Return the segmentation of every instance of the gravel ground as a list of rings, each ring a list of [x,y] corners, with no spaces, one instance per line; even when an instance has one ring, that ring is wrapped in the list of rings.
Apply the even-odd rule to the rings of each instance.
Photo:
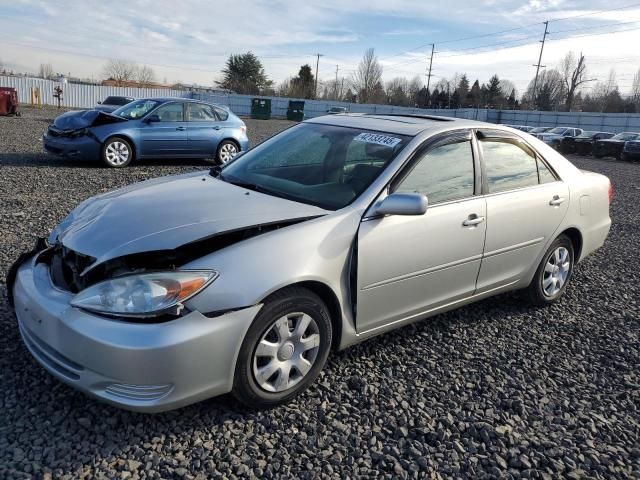
[[[605,247],[577,267],[570,287],[560,303],[544,310],[521,304],[516,295],[499,296],[374,339],[331,357],[319,381],[304,395],[287,406],[259,413],[242,410],[227,396],[156,416],[130,413],[97,402],[55,380],[33,361],[19,339],[15,321],[3,294],[0,298],[0,478],[178,478],[247,477],[270,478],[424,477],[587,478],[640,478],[640,248],[640,164],[572,157],[577,166],[604,173],[612,179],[615,190],[612,231]],[[45,235],[73,206],[87,197],[142,179],[199,168],[206,164],[176,162],[147,162],[118,171],[41,155],[39,137],[57,111],[25,110],[22,118],[0,118],[0,220],[4,229],[0,242],[0,275],[3,279],[11,262],[39,236]],[[254,144],[286,126],[287,121],[246,121]]]

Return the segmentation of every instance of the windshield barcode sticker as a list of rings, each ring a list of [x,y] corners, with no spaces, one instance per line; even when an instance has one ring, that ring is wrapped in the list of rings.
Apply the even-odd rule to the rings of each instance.
[[[353,139],[356,141],[378,144],[379,145],[386,146],[392,148],[396,146],[402,140],[399,138],[378,134],[368,133],[361,133]]]

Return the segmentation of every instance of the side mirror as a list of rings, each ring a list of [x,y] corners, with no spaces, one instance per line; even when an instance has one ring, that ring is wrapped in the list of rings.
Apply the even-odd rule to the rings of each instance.
[[[382,200],[376,208],[375,213],[379,215],[422,215],[426,213],[428,204],[428,200],[425,195],[414,193],[393,193]]]
[[[153,114],[146,118],[146,123],[152,123],[159,122],[161,121],[160,117],[156,114]]]
[[[98,101],[97,104],[102,104],[102,101]]]

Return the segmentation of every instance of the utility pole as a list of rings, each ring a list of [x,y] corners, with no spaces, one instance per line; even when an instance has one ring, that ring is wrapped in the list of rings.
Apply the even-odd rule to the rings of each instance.
[[[337,92],[338,86],[337,88],[338,76],[339,67],[340,66],[336,65],[335,85],[334,92],[334,100],[337,100]]]
[[[318,53],[315,55],[317,56],[316,71],[315,81],[314,94],[314,99],[317,98],[317,92],[318,78],[319,58],[325,55]]]
[[[542,41],[541,39],[541,48],[537,65],[533,65],[536,67],[536,73],[534,81],[534,85],[532,95],[533,93],[534,106],[537,106],[537,93],[536,95],[537,83],[539,74],[539,70],[541,66],[544,68],[546,67],[541,65],[541,60],[543,52],[545,42],[548,31],[548,21],[544,21],[545,27]]]
[[[432,42],[432,46],[431,55],[429,61],[429,65],[427,77],[427,90],[429,90],[430,86],[430,79],[432,75],[431,73],[432,69],[432,64],[434,53],[434,48],[435,46]]]

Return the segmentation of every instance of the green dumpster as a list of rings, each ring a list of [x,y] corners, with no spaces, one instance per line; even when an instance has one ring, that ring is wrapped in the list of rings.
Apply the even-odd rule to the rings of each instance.
[[[271,118],[271,99],[256,98],[252,99],[251,114],[251,118],[256,119],[260,119],[267,120]]]
[[[287,119],[294,121],[304,121],[304,107],[305,101],[298,101],[290,100],[288,105],[287,114]]]

